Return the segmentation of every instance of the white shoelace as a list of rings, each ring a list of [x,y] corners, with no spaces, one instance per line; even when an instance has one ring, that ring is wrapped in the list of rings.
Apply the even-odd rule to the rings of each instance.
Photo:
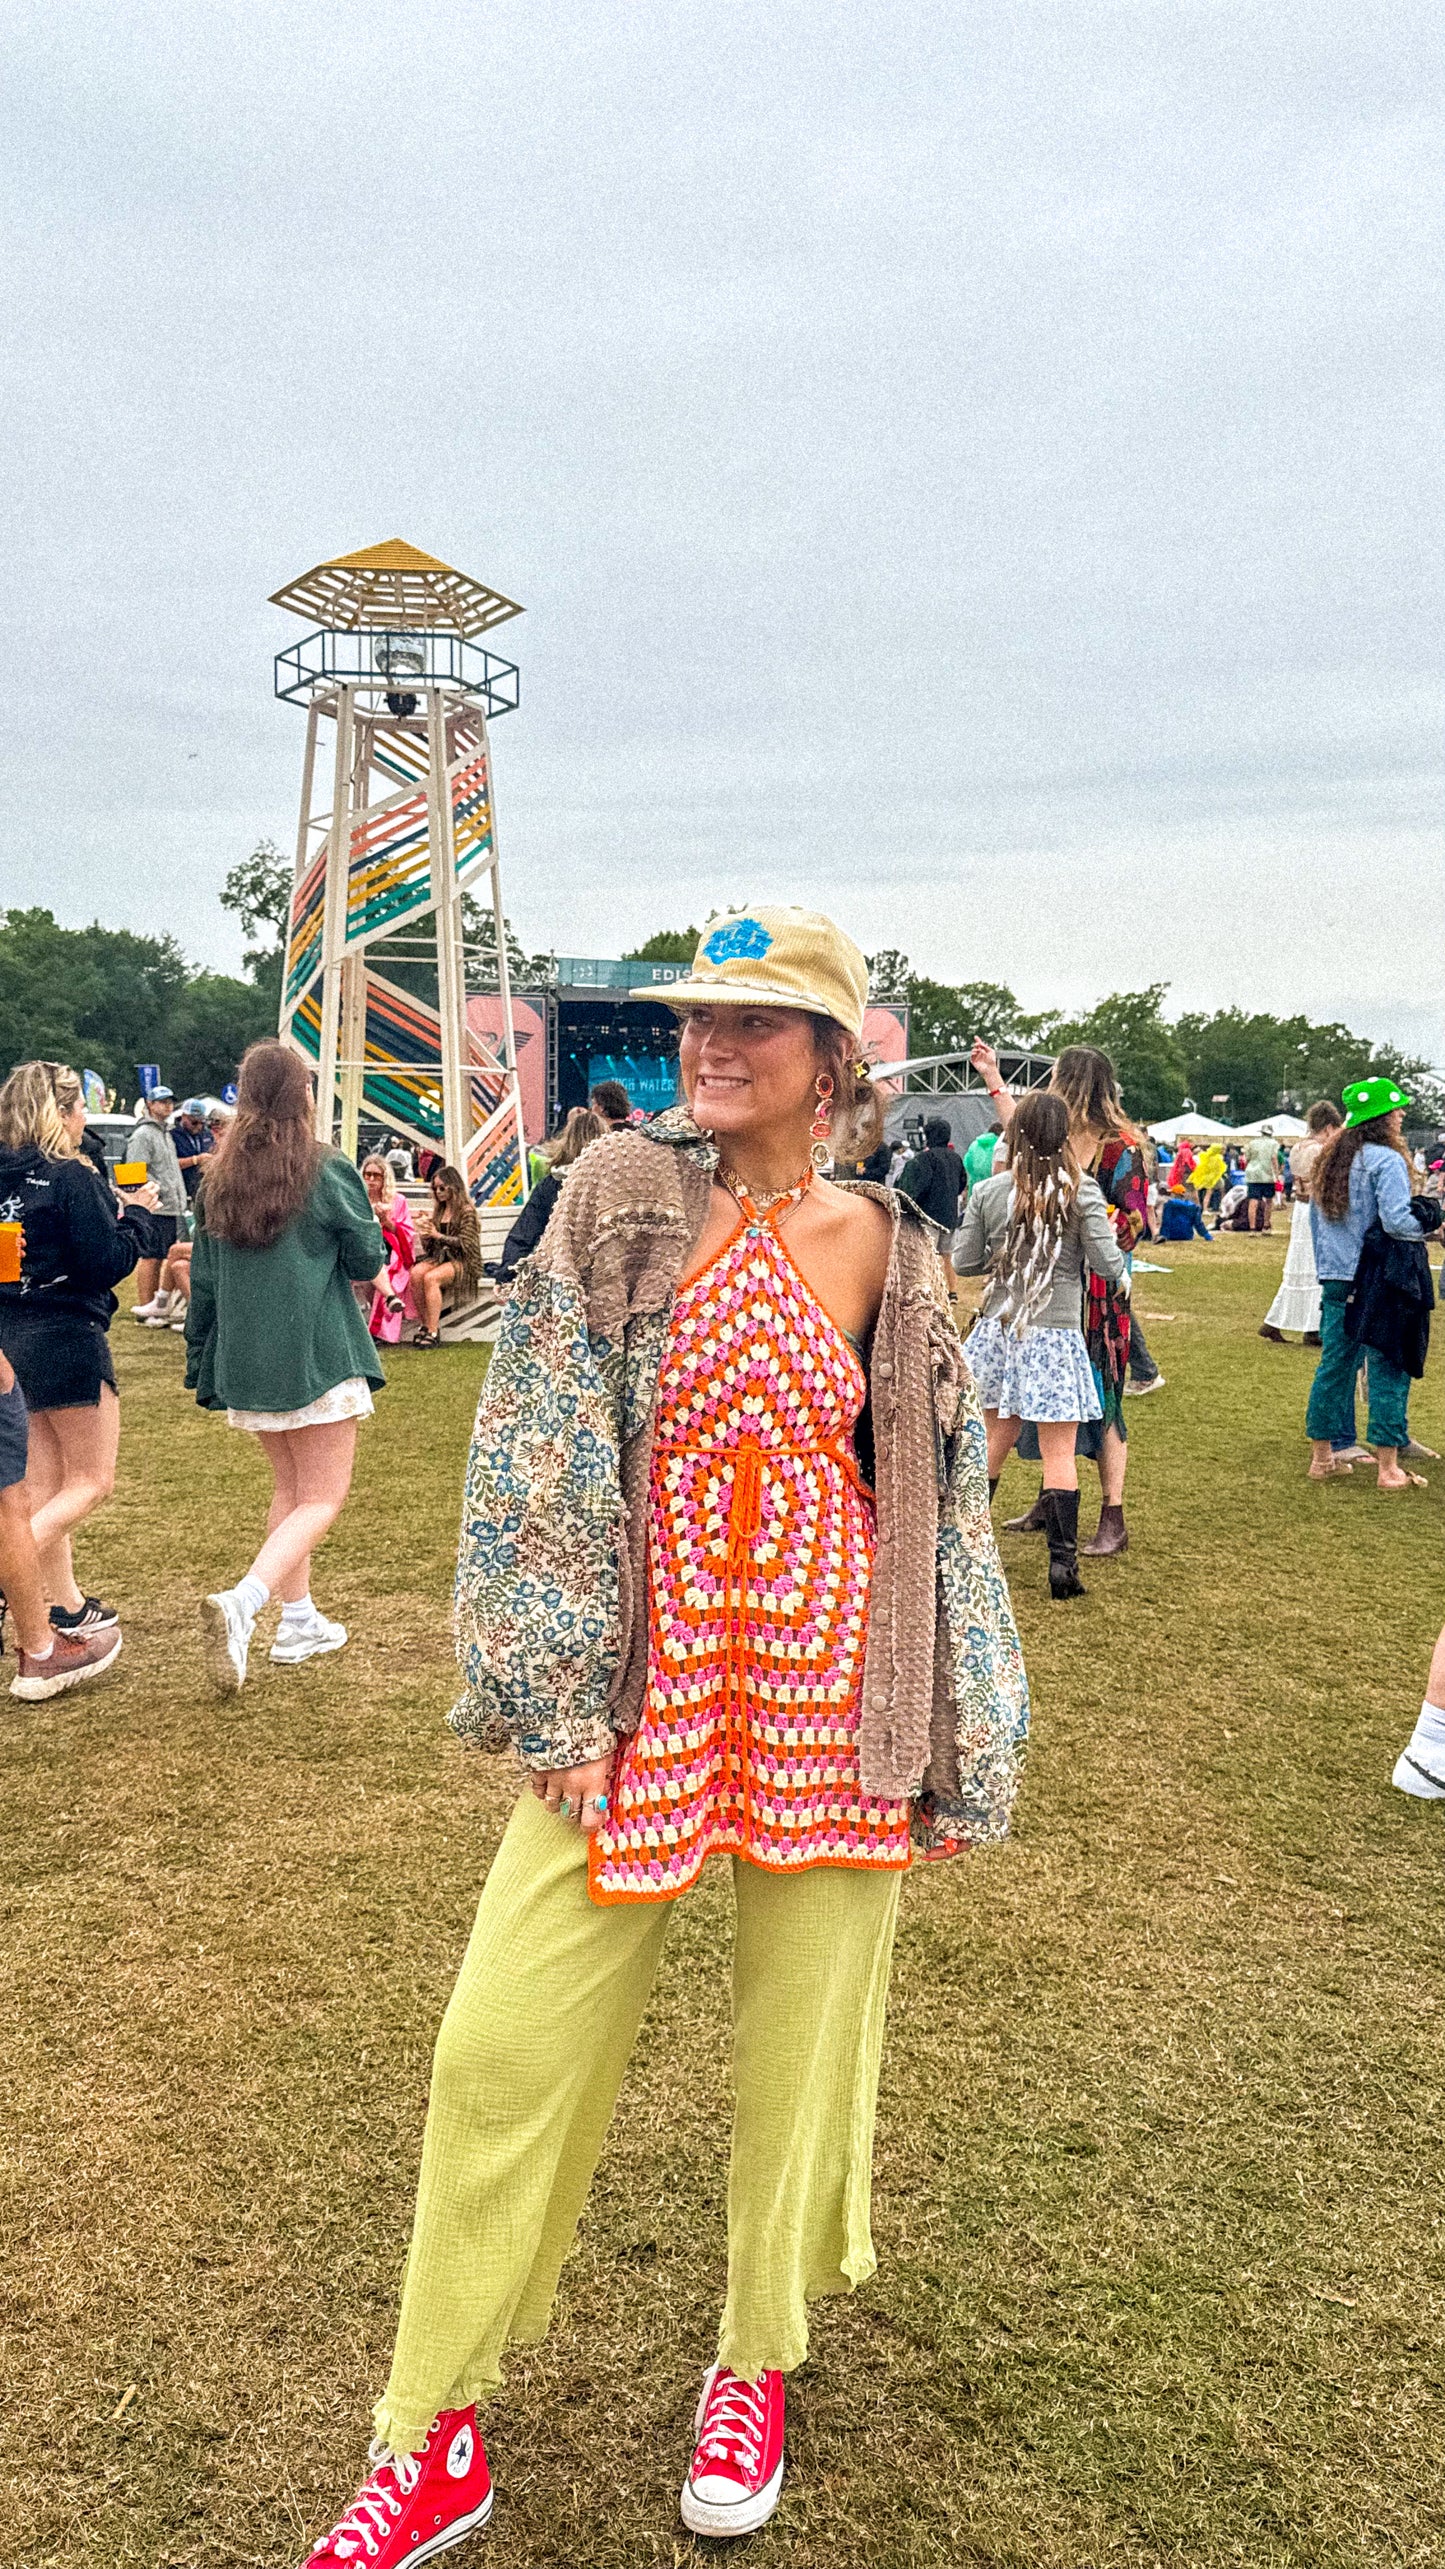
[[[749,2470],[755,2470],[760,2462],[765,2418],[764,2382],[748,2383],[735,2376],[720,2376],[710,2396],[702,2433],[696,2449],[697,2457],[732,2462],[740,2459]]]
[[[367,2459],[376,2466],[345,2517],[314,2548],[317,2553],[333,2549],[339,2558],[354,2558],[362,2547],[370,2558],[379,2557],[379,2546],[373,2536],[385,2536],[401,2513],[400,2499],[410,2494],[416,2485],[426,2445],[415,2455],[397,2455],[384,2445],[372,2444]],[[394,2485],[389,2490],[383,2481],[388,2475]]]

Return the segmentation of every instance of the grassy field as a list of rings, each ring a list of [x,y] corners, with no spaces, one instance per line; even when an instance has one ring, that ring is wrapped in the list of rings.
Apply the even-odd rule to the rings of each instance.
[[[1169,1388],[1132,1405],[1131,1553],[1093,1569],[1086,1601],[1050,1606],[1039,1542],[1005,1543],[1036,1699],[1034,1744],[1013,1841],[1001,1854],[920,1874],[906,1887],[876,2156],[877,2279],[849,2302],[823,2303],[791,2402],[790,2475],[780,2516],[748,2553],[764,2569],[962,2563],[1028,2569],[1445,2561],[1438,2115],[1445,2076],[1439,1917],[1444,1814],[1390,1790],[1444,1605],[1439,1569],[1444,1465],[1427,1493],[1379,1497],[1372,1476],[1308,1485],[1301,1419],[1311,1357],[1255,1335],[1284,1256],[1280,1237],[1177,1249],[1139,1291]],[[459,1484],[481,1354],[399,1355],[316,1593],[355,1636],[338,1660],[257,1674],[241,1699],[219,1705],[201,1682],[195,1597],[245,1565],[262,1505],[258,1457],[181,1393],[181,1340],[115,1323],[126,1401],[120,1493],[84,1542],[84,1573],[126,1609],[118,1679],[44,1708],[3,1697],[5,1955],[4,2428],[0,2560],[30,2569],[288,2569],[351,2493],[387,2358],[436,2025],[516,1782],[505,1761],[464,1754],[441,1724],[452,1686],[446,1613]],[[679,2532],[674,2499],[721,2293],[727,2114],[727,1891],[710,1880],[685,1901],[547,2346],[519,2361],[487,2427],[501,2488],[489,2554],[498,2569],[671,2569],[708,2553]],[[1416,1396],[1416,1432],[1444,1445],[1437,1364]],[[1033,1487],[1011,1466],[999,1513]]]

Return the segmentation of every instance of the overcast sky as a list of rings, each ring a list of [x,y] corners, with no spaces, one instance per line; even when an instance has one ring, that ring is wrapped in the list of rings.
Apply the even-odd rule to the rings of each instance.
[[[240,938],[216,898],[227,867],[262,835],[293,841],[303,717],[272,698],[271,655],[304,629],[266,595],[318,559],[400,534],[525,602],[498,644],[522,664],[524,704],[494,734],[507,906],[526,944],[605,954],[734,898],[802,898],[941,977],[1006,979],[1034,1007],[1167,979],[1174,1004],[1305,1007],[1444,1059],[1440,688],[1442,19],[1437,0],[1047,0],[710,0],[283,0],[10,0],[4,34],[6,673],[0,899],[177,935],[192,958],[236,968]]]

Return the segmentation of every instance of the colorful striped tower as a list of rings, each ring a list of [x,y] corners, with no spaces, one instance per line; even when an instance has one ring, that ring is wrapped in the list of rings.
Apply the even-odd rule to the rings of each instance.
[[[488,719],[517,705],[518,671],[477,645],[476,637],[522,610],[512,601],[399,539],[321,564],[275,594],[273,602],[324,623],[276,658],[277,695],[306,704],[309,717],[279,1032],[317,1064],[317,1134],[333,1138],[339,1097],[341,1147],[354,1156],[363,1110],[462,1168],[479,1207],[515,1205],[526,1192],[526,1168],[492,791]],[[494,1047],[468,1029],[462,891],[484,881],[493,921],[503,1031]],[[386,939],[385,963],[399,957],[435,983],[435,1005],[368,964],[367,949]],[[335,728],[329,804],[321,753],[323,724]]]

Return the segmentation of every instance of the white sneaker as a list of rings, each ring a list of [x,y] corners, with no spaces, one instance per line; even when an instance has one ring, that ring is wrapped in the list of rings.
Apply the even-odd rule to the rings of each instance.
[[[288,1622],[284,1615],[275,1641],[268,1656],[277,1664],[297,1664],[311,1657],[339,1650],[348,1640],[347,1628],[316,1613],[311,1620],[304,1623]]]
[[[1422,1744],[1413,1736],[1396,1762],[1392,1777],[1393,1787],[1420,1799],[1445,1799],[1445,1757],[1438,1742]]]
[[[757,2531],[771,2518],[778,2505],[784,2474],[785,2379],[779,2370],[766,2371],[756,2382],[746,2382],[718,2363],[706,2373],[695,2421],[695,2448],[680,2500],[681,2517],[690,2532],[727,2539]]]
[[[160,1319],[169,1309],[169,1296],[158,1293],[146,1304],[138,1304],[133,1307],[132,1317],[138,1323],[144,1324]]]
[[[249,1644],[255,1622],[232,1591],[209,1594],[202,1602],[200,1611],[207,1668],[221,1694],[239,1693],[246,1680]]]
[[[182,1303],[178,1313],[172,1314],[168,1325],[174,1331],[184,1333],[188,1308],[188,1303]]]

